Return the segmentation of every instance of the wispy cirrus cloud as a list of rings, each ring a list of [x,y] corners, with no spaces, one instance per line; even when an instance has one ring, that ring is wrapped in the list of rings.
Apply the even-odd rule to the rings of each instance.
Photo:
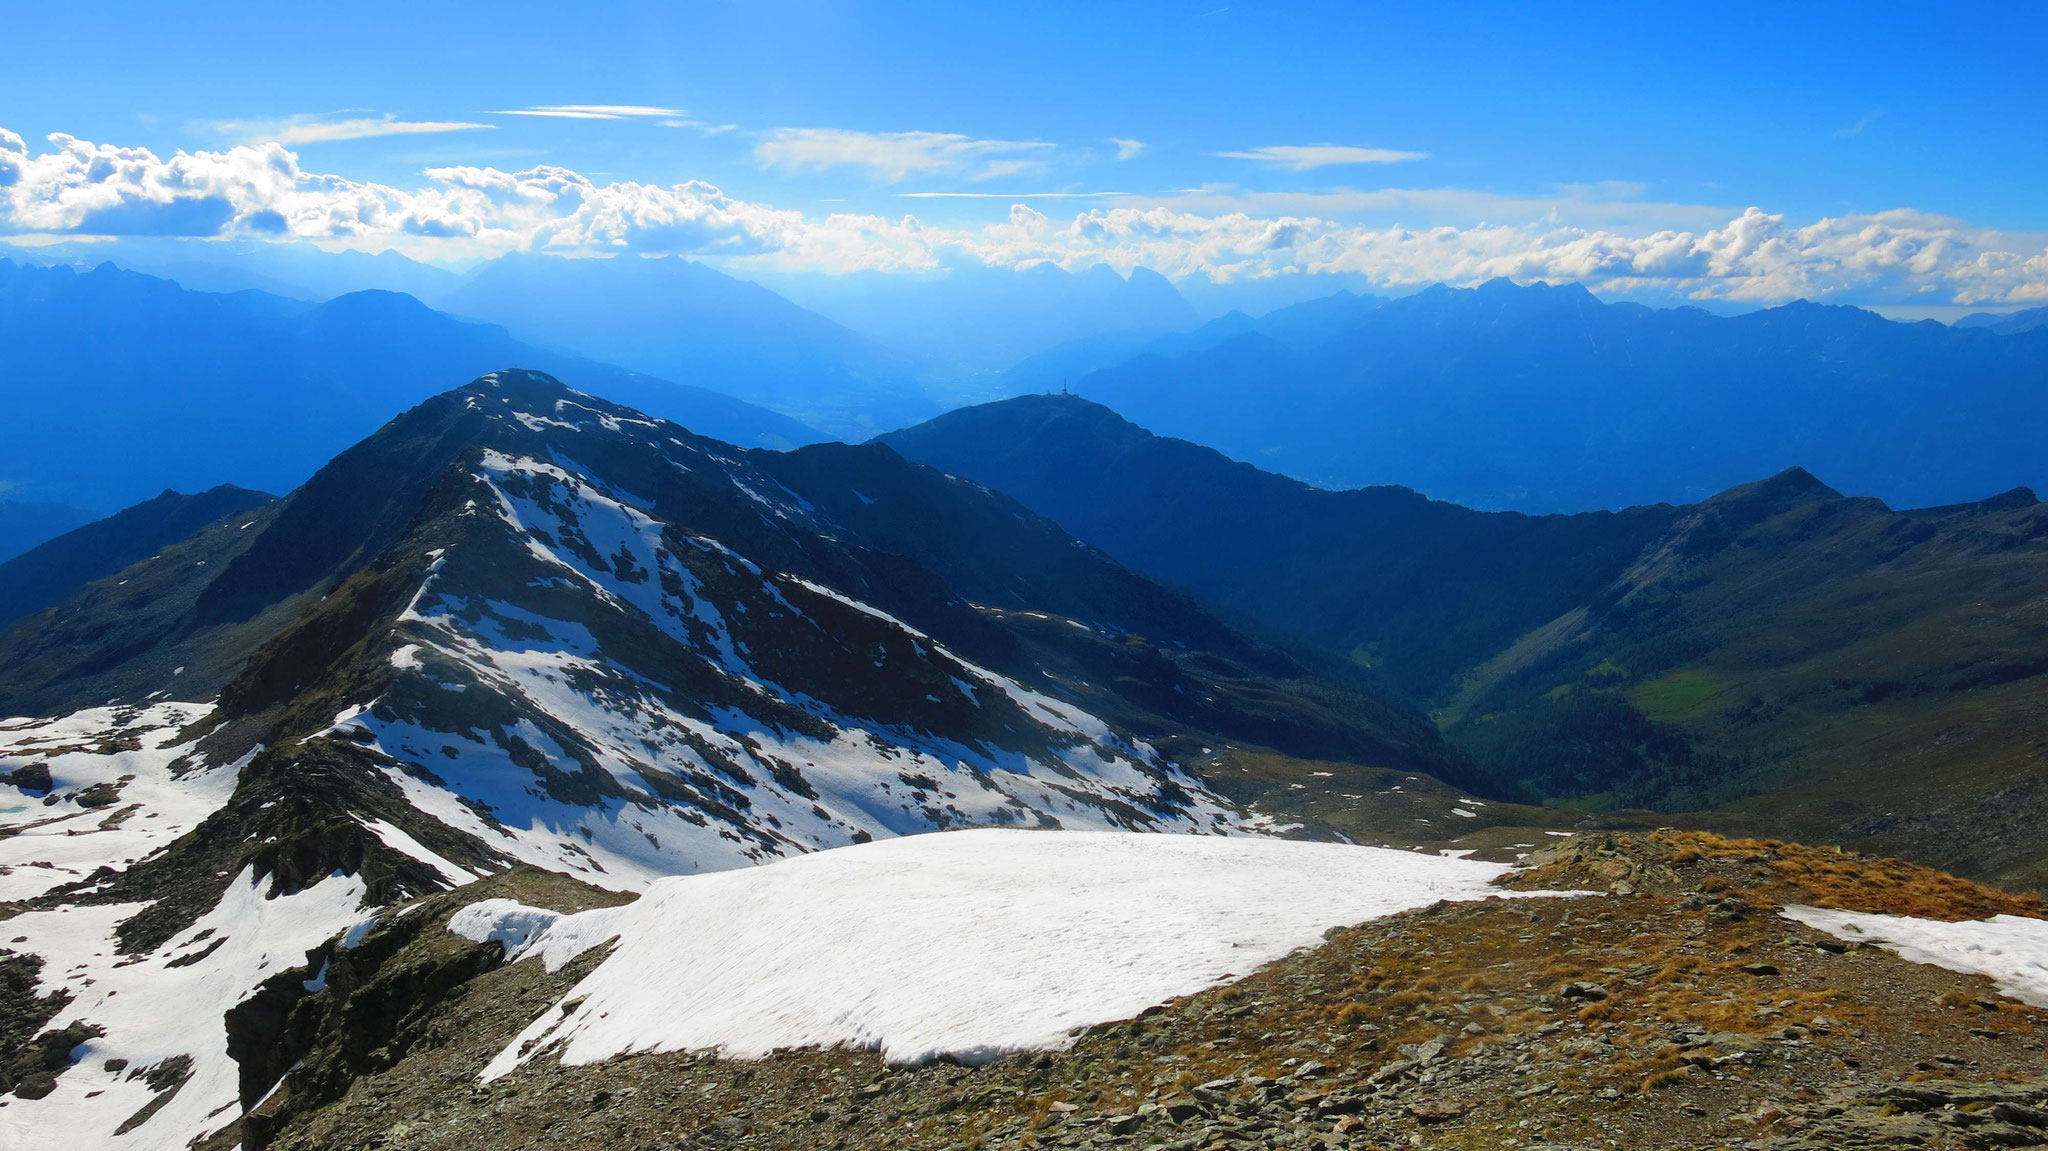
[[[596,120],[684,118],[687,114],[684,109],[642,105],[594,104],[532,105],[522,109],[504,109],[492,110],[487,114],[545,118]]]
[[[1116,161],[1126,161],[1132,159],[1143,152],[1146,146],[1144,142],[1136,139],[1112,137],[1106,141],[1116,147]]]
[[[1836,130],[1831,134],[1836,138],[1851,138],[1860,135],[1885,115],[1884,110],[1877,109],[1866,113],[1853,123]]]
[[[737,130],[734,124],[716,124],[689,116],[684,109],[647,105],[601,104],[534,105],[523,109],[499,109],[484,113],[490,115],[587,121],[629,121],[654,122],[666,127],[694,129],[707,135],[716,135]]]
[[[237,236],[406,249],[418,255],[482,256],[509,250],[726,256],[798,271],[927,270],[966,260],[998,267],[1106,265],[1225,280],[1347,272],[1386,287],[1474,283],[1496,277],[1583,283],[1594,289],[1763,302],[1796,298],[1967,305],[2048,303],[2048,235],[2004,232],[1909,208],[1798,221],[1753,207],[1678,227],[1618,218],[1602,223],[1565,221],[1532,198],[1518,220],[1417,226],[1367,224],[1300,209],[1339,208],[1339,197],[1290,203],[1250,193],[1211,205],[1117,202],[1054,218],[1014,195],[1005,219],[937,224],[913,217],[837,212],[821,217],[736,198],[707,183],[598,182],[573,170],[546,165],[514,172],[479,166],[430,167],[417,187],[368,182],[302,168],[298,155],[276,142],[170,155],[52,135],[47,150],[32,151],[22,137],[0,128],[0,236]],[[1403,206],[1450,205],[1481,193],[1441,191],[1343,194],[1350,199],[1387,195]],[[1513,213],[1517,202],[1496,199],[1469,206]],[[1627,185],[1594,185],[1579,194],[1638,191]]]
[[[1043,159],[1029,159],[1008,158],[990,160],[969,175],[972,180],[983,181],[1042,171],[1047,167],[1047,161]]]
[[[1389,164],[1424,160],[1429,154],[1422,152],[1325,144],[1308,145],[1278,145],[1218,153],[1219,157],[1252,161],[1299,171],[1306,171],[1331,166],[1365,164]]]
[[[1334,187],[1314,189],[1258,190],[1225,183],[1210,184],[1147,198],[1152,204],[1209,215],[1240,213],[1257,216],[1308,216],[1331,219],[1467,226],[1488,221],[1513,220],[1543,221],[1552,224],[1653,230],[1710,228],[1731,219],[1741,206],[1648,199],[1645,186],[1620,180],[1555,186],[1546,194],[1511,194],[1457,187]]]
[[[983,199],[1006,200],[1041,199],[1071,199],[1127,197],[1135,194],[1127,191],[1055,191],[1012,193],[1002,193],[971,191],[921,191],[894,193],[897,198],[928,199]]]
[[[272,141],[287,146],[380,137],[493,129],[496,125],[464,121],[421,121],[403,120],[393,115],[335,117],[342,114],[305,114],[280,119],[219,121],[209,125],[214,131],[249,142]]]
[[[979,179],[1013,175],[1042,165],[1055,147],[1046,142],[978,139],[958,134],[921,131],[881,133],[839,129],[779,128],[768,133],[755,149],[755,159],[765,167],[793,171],[856,168],[885,183],[895,183],[914,175],[957,174]]]

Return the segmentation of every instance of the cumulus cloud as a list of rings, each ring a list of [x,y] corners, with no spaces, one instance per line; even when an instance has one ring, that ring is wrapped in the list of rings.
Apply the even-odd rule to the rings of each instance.
[[[1195,214],[1164,207],[1094,209],[1060,222],[1019,205],[1007,223],[960,240],[986,262],[1017,266],[1045,261],[1073,267],[1100,261],[1124,268],[1143,265],[1173,276],[1204,275],[1216,280],[1337,272],[1357,273],[1391,289],[1436,283],[1469,284],[1497,277],[1583,283],[1600,291],[1647,290],[1699,298],[1768,302],[1800,297],[1907,298],[1938,292],[1961,304],[2048,299],[2048,244],[2033,252],[1957,220],[1907,210],[1834,218],[1794,227],[1783,217],[1751,207],[1718,227],[1697,231],[1661,230],[1645,234],[1544,224],[1368,228],[1311,217]]]
[[[1568,222],[1515,201],[1483,201],[1491,210],[1532,209],[1518,221],[1378,227],[1251,197],[1173,203],[1120,200],[1061,217],[1039,211],[1032,196],[979,193],[1011,202],[1006,217],[991,223],[928,224],[917,217],[838,213],[819,218],[733,197],[706,183],[598,183],[571,169],[545,166],[514,172],[476,165],[430,168],[419,187],[403,188],[303,170],[297,155],[276,142],[170,155],[52,135],[47,150],[34,153],[20,136],[0,128],[0,235],[23,237],[118,235],[248,236],[407,247],[419,254],[485,255],[514,248],[584,254],[687,254],[721,256],[793,270],[927,270],[967,261],[1002,267],[1108,265],[1223,280],[1352,272],[1388,289],[1498,278],[1581,282],[1594,289],[1763,302],[1799,297],[1973,305],[2048,302],[2048,236],[2005,233],[1910,209],[1797,222],[1755,207],[1684,225]],[[1404,204],[1450,203],[1448,191],[1397,197]],[[1339,207],[1338,200],[1312,200],[1308,207]]]
[[[1267,146],[1246,150],[1217,153],[1224,158],[1248,160],[1298,171],[1306,171],[1329,166],[1367,164],[1389,164],[1427,159],[1428,153],[1387,149],[1323,144],[1294,146],[1287,145]]]
[[[768,133],[755,150],[755,158],[765,167],[790,171],[821,170],[843,167],[860,168],[882,182],[897,182],[913,175],[950,173],[982,178],[1013,174],[1041,163],[1053,145],[1041,142],[976,139],[957,134],[918,131],[879,133],[834,129],[779,128]]]
[[[296,155],[277,142],[159,157],[146,149],[93,144],[59,133],[48,138],[53,150],[33,156],[20,136],[0,129],[0,232],[202,236],[245,235],[322,240],[413,237],[462,241],[481,249],[545,248],[744,254],[781,248],[786,230],[801,225],[801,216],[734,199],[703,182],[664,186],[624,182],[600,185],[566,168],[542,167],[520,172],[471,167],[430,168],[427,187],[408,189],[303,171]]]
[[[1128,138],[1113,138],[1107,140],[1116,147],[1116,154],[1115,158],[1119,161],[1127,161],[1139,155],[1146,147],[1144,141]]]
[[[406,121],[391,115],[340,119],[308,115],[302,115],[283,120],[251,121],[225,121],[214,124],[214,128],[226,135],[253,141],[272,142],[287,146],[311,143],[391,136],[492,129],[496,125],[459,121]]]

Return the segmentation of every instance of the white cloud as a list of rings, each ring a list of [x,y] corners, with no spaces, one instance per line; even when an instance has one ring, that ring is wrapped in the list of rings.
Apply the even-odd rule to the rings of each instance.
[[[897,198],[928,199],[987,199],[1002,200],[1101,198],[1130,196],[1134,193],[1122,191],[1066,191],[1006,193],[967,191],[922,191],[894,193]]]
[[[522,109],[501,109],[486,113],[491,115],[598,121],[617,121],[621,120],[654,121],[666,127],[694,129],[707,135],[717,135],[737,130],[737,125],[716,124],[690,117],[683,109],[648,105],[591,104],[532,105]]]
[[[1260,147],[1247,150],[1218,153],[1220,157],[1254,161],[1298,171],[1306,171],[1329,166],[1365,164],[1386,164],[1423,160],[1429,153],[1375,148],[1317,144],[1296,146],[1285,145]]]
[[[0,129],[0,232],[207,236],[247,235],[319,240],[408,239],[455,242],[481,254],[520,247],[748,254],[783,247],[785,231],[802,224],[800,215],[734,200],[710,185],[694,182],[667,187],[625,182],[600,186],[574,171],[546,166],[516,173],[477,167],[429,168],[427,187],[407,189],[303,171],[295,154],[276,142],[160,157],[145,149],[93,144],[60,134],[49,137],[53,150],[33,157],[20,137]]]
[[[956,134],[918,131],[891,133],[874,133],[835,129],[778,128],[769,133],[755,149],[755,157],[764,167],[798,171],[853,167],[867,170],[875,179],[895,183],[915,174],[962,173],[978,178],[1012,174],[1043,162],[1041,158],[1053,148],[1050,143],[975,139]]]
[[[1906,210],[1824,219],[1800,227],[1752,207],[1715,228],[1638,233],[1547,224],[1370,228],[1310,217],[1260,217],[1237,213],[1208,216],[1161,207],[1093,209],[1061,223],[1019,204],[1007,225],[988,228],[961,243],[988,263],[1014,265],[1047,261],[1075,267],[1100,261],[1122,268],[1142,265],[1169,275],[1205,275],[1216,280],[1349,271],[1393,289],[1439,282],[1467,284],[1494,278],[1580,282],[1601,291],[1649,291],[1696,298],[1767,302],[1796,298],[1886,299],[1938,292],[1960,303],[2048,300],[2048,237],[2008,237],[1949,218]]]
[[[574,170],[544,166],[516,172],[476,166],[430,168],[420,186],[404,188],[305,171],[295,153],[275,142],[169,156],[53,135],[46,151],[35,154],[20,136],[0,128],[0,234],[23,240],[116,235],[254,236],[366,247],[400,247],[420,256],[479,256],[518,248],[579,253],[681,253],[729,257],[791,270],[927,270],[965,261],[1013,268],[1048,262],[1073,269],[1097,263],[1220,280],[1352,272],[1388,289],[1509,277],[1585,283],[1596,290],[1767,302],[1796,297],[1964,306],[2048,302],[2048,235],[2006,233],[1911,209],[1794,222],[1754,207],[1738,211],[1683,206],[1681,223],[1620,216],[1606,223],[1563,219],[1557,206],[1641,194],[1632,186],[1591,186],[1525,202],[1454,189],[1339,193],[1297,205],[1259,193],[1186,194],[1178,202],[1101,205],[1062,219],[1037,211],[1026,199],[1112,195],[1086,192],[968,195],[1011,202],[1005,220],[931,225],[918,218],[839,213],[819,218],[732,197],[708,184],[597,183]],[[1370,224],[1316,209],[1360,208],[1377,197],[1424,218],[1426,225]],[[1441,222],[1454,209],[1503,213],[1466,223]]]
[[[487,114],[549,118],[607,120],[642,118],[682,118],[687,115],[683,109],[639,105],[583,104],[531,106],[523,109],[494,110]]]
[[[496,125],[459,121],[407,121],[388,114],[383,116],[334,119],[311,115],[300,115],[281,120],[216,122],[212,126],[216,131],[253,142],[264,141],[290,146],[303,144],[401,135],[426,134],[492,129]]]
[[[1108,142],[1116,146],[1116,160],[1121,161],[1127,161],[1139,155],[1146,147],[1144,141],[1128,138],[1109,138]]]
[[[1509,195],[1466,188],[1332,188],[1311,190],[1259,191],[1228,184],[1213,184],[1152,198],[1151,203],[1204,214],[1288,215],[1389,223],[1447,223],[1462,226],[1506,220],[1528,220],[1559,224],[1657,229],[1709,228],[1724,222],[1740,210],[1731,206],[1641,199],[1646,189],[1641,185],[1612,181],[1556,187],[1547,195]]]
[[[1010,159],[998,159],[989,161],[972,174],[971,178],[976,181],[983,181],[1034,172],[1043,170],[1046,165],[1044,160]]]
[[[1835,138],[1850,138],[1860,135],[1867,129],[1879,120],[1885,114],[1881,108],[1865,114],[1852,124],[1848,125],[1833,132]]]

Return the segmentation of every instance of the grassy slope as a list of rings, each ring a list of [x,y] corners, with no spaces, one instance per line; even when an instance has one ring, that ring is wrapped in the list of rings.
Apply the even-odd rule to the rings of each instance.
[[[1184,587],[1280,642],[1346,660],[1430,707],[1442,730],[1495,779],[1483,789],[1595,811],[1621,806],[1718,810],[1709,826],[1773,826],[1810,838],[1857,841],[2026,887],[2048,885],[2048,846],[2025,822],[2048,805],[2039,783],[2048,663],[2048,511],[2022,490],[1977,505],[1904,512],[1838,494],[1798,468],[1694,506],[1641,508],[1614,515],[1532,517],[1472,512],[1397,489],[1320,492],[1187,442],[1152,435],[1099,406],[1068,396],[1030,396],[956,412],[884,439],[909,456],[1009,493],[1132,566]]]
[[[1876,503],[1811,489],[1773,492],[1741,489],[1695,513],[1628,575],[1620,602],[1555,650],[1522,661],[1524,670],[1466,690],[1451,733],[1467,747],[1575,701],[1625,702],[1675,740],[1624,788],[1627,798],[1668,808],[1716,806],[1795,836],[1907,852],[1954,870],[2031,888],[2048,882],[2048,848],[2029,829],[2048,808],[2039,775],[2048,755],[2048,596],[2048,505],[1988,506],[1930,514],[1894,513]],[[1533,744],[1515,754],[1542,755]]]

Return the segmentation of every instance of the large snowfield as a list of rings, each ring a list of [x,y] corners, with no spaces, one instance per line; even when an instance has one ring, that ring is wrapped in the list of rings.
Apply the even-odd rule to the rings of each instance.
[[[511,1043],[485,1070],[485,1078],[502,1077],[528,1057],[583,1064],[630,1052],[712,1049],[747,1058],[784,1046],[845,1045],[876,1049],[898,1064],[945,1056],[971,1060],[1064,1045],[1075,1028],[1134,1015],[1151,1005],[1210,986],[1320,940],[1323,931],[1443,900],[1478,900],[1507,894],[1489,883],[1503,866],[1387,849],[1257,838],[984,829],[915,836],[823,852],[743,870],[662,880],[629,906],[562,916],[499,899],[472,905],[451,919],[450,930],[474,940],[497,938],[519,957],[555,967],[614,938],[617,950]]]
[[[1786,917],[1852,942],[1869,942],[1883,947],[1909,960],[1991,978],[2002,994],[2034,1006],[2048,1008],[2048,920],[2003,914],[1986,920],[1954,922],[1798,906],[1785,908]]]

